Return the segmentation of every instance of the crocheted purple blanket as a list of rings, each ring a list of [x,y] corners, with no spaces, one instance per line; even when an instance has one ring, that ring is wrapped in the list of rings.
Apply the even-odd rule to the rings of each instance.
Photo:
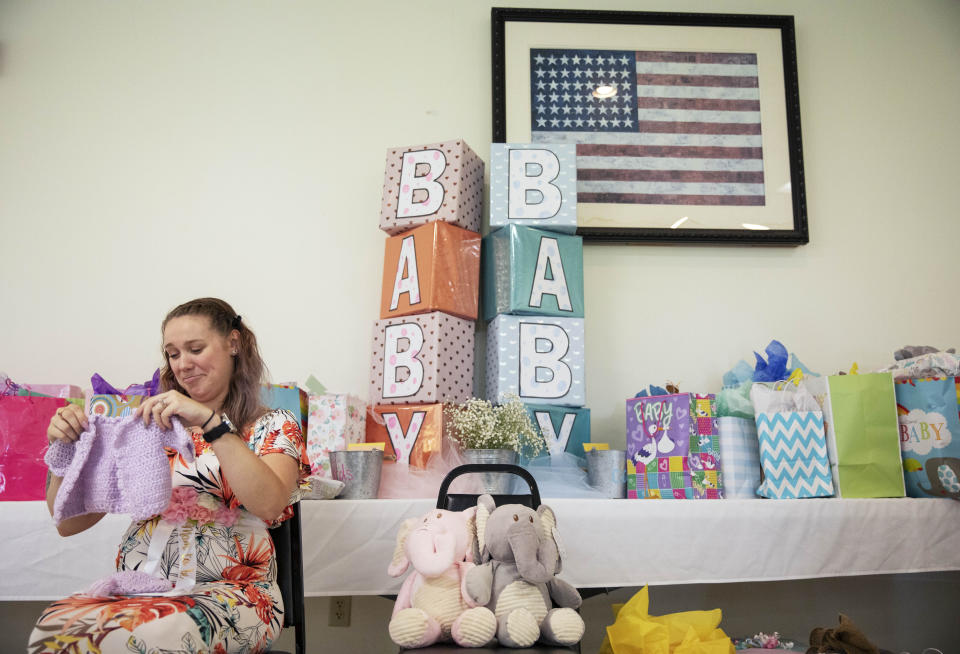
[[[188,461],[194,461],[194,447],[192,439],[176,418],[172,418],[173,430],[165,430],[153,423],[145,427],[138,416],[108,417],[89,415],[89,427],[76,442],[54,441],[43,459],[52,473],[63,478],[54,505],[54,518],[57,523],[74,516],[100,512],[129,514],[136,520],[149,518],[167,508],[171,495],[172,477],[165,447],[173,447]]]

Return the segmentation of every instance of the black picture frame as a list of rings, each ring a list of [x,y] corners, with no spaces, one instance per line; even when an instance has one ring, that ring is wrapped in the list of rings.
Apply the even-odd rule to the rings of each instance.
[[[763,193],[753,197],[762,206],[736,207],[701,206],[690,209],[698,218],[689,225],[667,225],[664,221],[676,216],[682,204],[594,204],[578,201],[578,233],[588,241],[801,246],[809,241],[803,165],[794,16],[774,15],[570,10],[493,7],[491,11],[492,33],[492,142],[531,142],[534,88],[532,50],[536,48],[608,48],[607,33],[636,51],[650,42],[667,43],[663,48],[694,54],[729,41],[732,49],[719,48],[718,52],[749,52],[755,38],[760,54],[754,54],[758,100],[758,126],[762,155]],[[727,224],[714,229],[721,216]],[[591,197],[579,190],[580,197]]]

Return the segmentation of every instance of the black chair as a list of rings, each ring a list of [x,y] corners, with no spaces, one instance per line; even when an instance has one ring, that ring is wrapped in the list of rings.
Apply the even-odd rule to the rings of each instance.
[[[284,606],[282,628],[295,627],[295,654],[305,654],[305,644],[306,638],[304,606],[305,602],[304,592],[300,506],[299,502],[293,505],[293,516],[279,525],[270,529],[269,532],[273,541],[277,560],[277,580]],[[284,652],[270,650],[276,654],[289,654]]]
[[[529,492],[524,494],[514,494],[492,495],[496,506],[504,504],[522,504],[531,508],[536,509],[541,503],[538,487],[534,478],[526,469],[516,465],[508,464],[466,464],[454,468],[447,474],[440,486],[438,493],[437,508],[453,511],[462,511],[477,505],[478,494],[451,494],[447,492],[454,479],[467,474],[478,473],[504,473],[511,474],[521,477],[527,484]]]
[[[510,464],[466,464],[454,468],[448,473],[442,482],[438,493],[437,508],[453,511],[461,511],[476,505],[479,495],[471,494],[449,493],[448,489],[455,478],[465,475],[477,473],[504,473],[519,476],[527,483],[530,492],[523,494],[507,494],[491,495],[496,506],[507,504],[520,504],[536,509],[541,503],[539,489],[533,476],[525,469],[519,466]],[[466,653],[529,654],[573,654],[581,651],[579,643],[570,647],[538,644],[530,648],[509,648],[496,643],[486,647],[465,649],[453,644],[437,644],[429,647],[416,649],[399,649],[402,654],[462,654]]]

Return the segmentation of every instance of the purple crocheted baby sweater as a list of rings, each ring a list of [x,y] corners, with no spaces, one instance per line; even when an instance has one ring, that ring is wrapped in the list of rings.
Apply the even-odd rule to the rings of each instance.
[[[51,472],[63,478],[54,505],[54,518],[56,522],[78,515],[101,512],[130,514],[135,520],[146,519],[164,510],[170,502],[172,480],[169,463],[164,447],[173,447],[189,461],[194,459],[194,447],[192,439],[176,418],[172,418],[173,430],[166,430],[153,423],[145,427],[140,416],[108,417],[89,415],[89,426],[76,442],[56,441],[49,448],[44,459]]]
[[[97,597],[105,597],[143,593],[160,593],[172,590],[173,585],[169,580],[153,576],[139,570],[124,570],[107,576],[95,582],[86,590],[86,594]]]

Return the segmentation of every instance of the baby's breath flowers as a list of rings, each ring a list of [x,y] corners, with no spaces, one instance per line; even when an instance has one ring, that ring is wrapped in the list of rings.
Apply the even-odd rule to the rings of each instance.
[[[510,449],[530,457],[535,456],[542,450],[543,444],[542,439],[535,430],[528,414],[518,396],[509,393],[504,404],[496,406],[483,399],[472,398],[461,404],[450,404],[445,407],[446,416],[450,429],[451,438],[465,449]]]

